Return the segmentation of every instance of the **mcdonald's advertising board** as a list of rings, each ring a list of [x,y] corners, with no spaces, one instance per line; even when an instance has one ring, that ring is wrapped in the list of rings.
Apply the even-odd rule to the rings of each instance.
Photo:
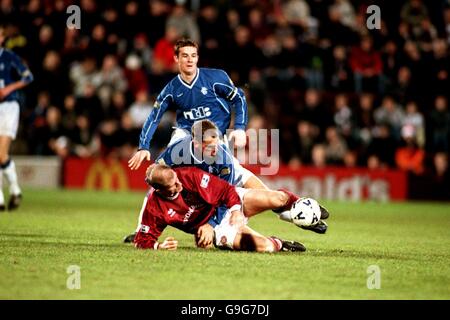
[[[324,168],[302,167],[296,171],[281,165],[276,175],[259,175],[260,167],[254,166],[246,167],[256,174],[272,189],[286,188],[300,195],[307,195],[317,199],[353,201],[370,200],[384,202],[392,200],[403,200],[407,198],[408,183],[406,173],[396,170],[369,170],[365,168],[348,168],[328,167]],[[147,165],[143,165],[136,171],[131,171],[128,167],[126,159],[121,161],[108,159],[86,159],[68,158],[64,164],[64,187],[69,188],[109,190],[145,190],[147,186],[144,181]]]
[[[122,191],[131,190],[145,190],[147,187],[144,181],[147,165],[142,165],[137,171],[131,171],[128,167],[127,162],[113,159],[89,159],[67,158],[64,163],[64,187],[69,188],[83,189],[112,190]]]

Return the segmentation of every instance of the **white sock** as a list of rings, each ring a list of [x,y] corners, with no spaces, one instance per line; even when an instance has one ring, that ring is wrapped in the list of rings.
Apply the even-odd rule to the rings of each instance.
[[[2,184],[3,178],[3,169],[0,169],[0,205],[4,205],[4,199],[3,188],[2,190],[3,186],[3,182]]]
[[[9,184],[10,192],[11,195],[17,195],[21,194],[21,190],[18,184],[18,181],[17,177],[15,164],[13,160],[10,160],[9,163],[6,168],[3,168],[3,174]]]
[[[283,212],[278,214],[279,219],[284,220],[282,221],[292,222],[292,219],[290,215],[290,210],[285,210],[287,211],[283,211]]]

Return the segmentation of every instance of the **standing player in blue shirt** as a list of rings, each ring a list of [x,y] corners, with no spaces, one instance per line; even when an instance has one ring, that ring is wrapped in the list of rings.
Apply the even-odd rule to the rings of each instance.
[[[16,136],[18,127],[20,110],[18,102],[17,90],[21,89],[33,81],[33,76],[29,69],[24,65],[19,57],[11,51],[4,49],[2,45],[5,39],[4,28],[0,25],[0,212],[5,210],[2,180],[3,176],[9,182],[10,190],[10,197],[8,205],[8,210],[16,209],[20,204],[22,196],[18,181],[14,162],[9,155],[9,149],[12,141]],[[13,70],[20,76],[20,80],[16,81],[11,77]]]
[[[179,68],[179,74],[168,83],[158,96],[153,109],[145,123],[141,132],[138,150],[129,161],[129,167],[133,170],[138,169],[144,160],[150,161],[150,143],[163,114],[170,106],[176,109],[177,126],[169,145],[181,138],[189,134],[191,128],[195,121],[205,119],[213,121],[218,127],[223,136],[230,125],[232,108],[235,112],[235,129],[229,136],[229,140],[233,139],[236,146],[241,147],[246,145],[245,129],[248,121],[247,103],[242,89],[235,87],[228,75],[221,69],[197,68],[198,58],[198,44],[188,39],[178,40],[175,46],[175,54],[174,58]]]

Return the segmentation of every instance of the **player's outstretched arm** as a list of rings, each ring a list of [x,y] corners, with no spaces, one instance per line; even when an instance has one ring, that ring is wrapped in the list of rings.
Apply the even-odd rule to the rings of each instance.
[[[174,239],[176,238],[171,237],[167,237],[162,243],[158,244],[157,250],[176,250],[178,245],[178,241]]]
[[[141,165],[144,160],[150,161],[151,157],[150,151],[146,150],[138,150],[130,159],[128,162],[128,165],[131,170],[137,170]]]

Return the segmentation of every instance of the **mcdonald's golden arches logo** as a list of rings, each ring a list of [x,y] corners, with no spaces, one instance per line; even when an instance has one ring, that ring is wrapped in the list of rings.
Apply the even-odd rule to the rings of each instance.
[[[119,161],[115,160],[110,160],[107,162],[100,160],[95,160],[90,167],[88,171],[86,179],[85,184],[86,189],[98,189],[105,190],[109,191],[115,189],[122,191],[129,189],[127,176],[124,170]],[[114,181],[117,181],[116,188],[114,188]],[[98,179],[100,183],[97,183]]]

